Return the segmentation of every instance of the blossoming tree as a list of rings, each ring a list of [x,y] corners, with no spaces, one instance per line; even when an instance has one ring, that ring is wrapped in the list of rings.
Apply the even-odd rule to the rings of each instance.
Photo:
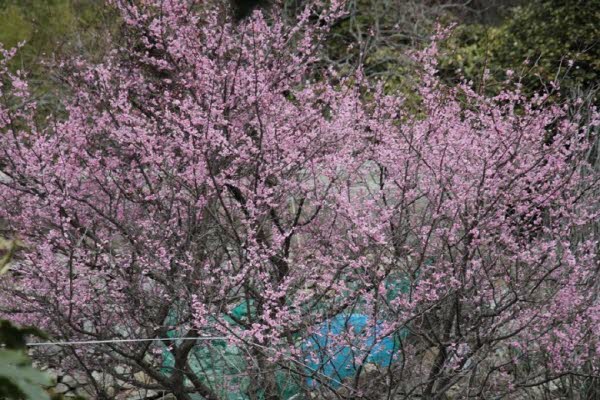
[[[38,349],[36,357],[85,381],[91,398],[114,398],[125,388],[183,399],[365,398],[378,399],[513,396],[570,388],[583,382],[590,387],[598,374],[600,309],[596,231],[597,174],[585,161],[591,144],[586,138],[599,122],[596,111],[551,104],[545,94],[526,99],[513,81],[495,98],[485,97],[468,86],[446,87],[436,77],[436,44],[415,56],[419,70],[419,110],[406,110],[400,96],[388,94],[356,73],[344,77],[319,65],[318,51],[330,25],[344,12],[341,4],[310,5],[291,22],[275,6],[236,22],[223,4],[186,0],[115,1],[124,22],[124,40],[98,65],[76,59],[62,64],[61,77],[69,89],[62,112],[41,118],[22,74],[12,74],[4,67],[15,51],[3,50],[0,116],[0,211],[11,233],[27,245],[1,293],[2,314],[22,323],[36,323],[59,340],[109,342]],[[580,110],[593,118],[583,121]]]

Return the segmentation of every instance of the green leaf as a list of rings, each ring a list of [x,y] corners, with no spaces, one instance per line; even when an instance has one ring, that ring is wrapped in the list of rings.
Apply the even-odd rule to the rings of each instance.
[[[0,392],[4,397],[17,399],[34,400],[49,400],[50,398],[43,388],[52,384],[51,378],[45,373],[34,368],[29,365],[29,359],[23,351],[15,350],[0,350]]]

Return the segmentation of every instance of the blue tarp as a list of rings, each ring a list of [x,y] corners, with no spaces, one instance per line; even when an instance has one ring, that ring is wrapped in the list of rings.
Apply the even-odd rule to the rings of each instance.
[[[397,349],[394,336],[379,337],[381,330],[381,322],[369,328],[372,332],[366,332],[369,321],[367,315],[357,314],[345,315],[341,314],[321,324],[315,333],[303,343],[302,347],[304,351],[311,354],[306,360],[309,371],[313,376],[318,375],[321,380],[328,380],[328,384],[333,387],[339,387],[342,380],[354,376],[360,367],[368,363],[381,367],[388,367],[393,361],[393,357]],[[316,379],[309,378],[307,382],[309,386],[315,387],[318,383]]]
[[[371,364],[383,368],[390,366],[399,347],[399,342],[408,335],[408,329],[403,329],[391,336],[381,337],[381,320],[369,328],[372,332],[365,332],[370,322],[368,316],[358,313],[338,315],[320,324],[313,335],[305,339],[298,338],[301,349],[307,354],[312,354],[306,360],[307,373],[313,377],[306,380],[310,388],[319,385],[316,377],[334,387],[339,387],[342,380],[355,376],[362,364]],[[205,345],[195,348],[190,355],[190,367],[203,382],[213,389],[221,388],[227,393],[220,393],[230,400],[248,400],[244,393],[249,384],[249,378],[239,375],[245,370],[246,362],[240,350],[222,341],[215,341],[210,346]],[[405,276],[400,275],[389,277],[385,284],[388,290],[388,300],[409,294],[411,285],[410,280]],[[299,386],[282,371],[276,374],[277,381],[282,398],[289,399],[299,392]],[[168,376],[174,366],[174,358],[164,343],[159,343],[163,350],[162,372]],[[252,303],[242,302],[231,312],[236,318],[245,319],[248,313],[256,312]],[[166,325],[177,326],[177,311],[173,309],[165,321]],[[169,337],[175,337],[179,334],[176,329],[167,332]],[[234,323],[230,317],[224,317],[229,323]],[[434,259],[428,259],[425,264],[430,265]],[[347,332],[352,332],[353,339],[348,338]]]

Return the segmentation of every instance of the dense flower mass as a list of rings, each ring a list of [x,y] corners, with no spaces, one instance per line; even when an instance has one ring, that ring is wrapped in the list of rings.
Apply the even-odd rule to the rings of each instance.
[[[70,94],[63,100],[64,112],[41,118],[24,76],[10,73],[5,66],[15,51],[4,50],[0,68],[0,218],[28,247],[2,285],[1,312],[20,322],[40,325],[59,340],[209,337],[217,340],[123,342],[38,351],[37,358],[86,380],[92,397],[110,399],[119,381],[141,390],[165,391],[180,399],[279,399],[305,396],[377,399],[512,396],[530,392],[566,375],[598,376],[600,314],[597,229],[598,172],[587,161],[600,115],[577,104],[548,103],[549,93],[526,98],[513,80],[496,97],[486,97],[465,84],[448,88],[436,78],[436,42],[414,57],[420,67],[417,110],[403,106],[402,98],[365,79],[359,70],[347,77],[319,66],[318,49],[330,26],[342,13],[341,4],[309,5],[291,21],[273,7],[236,23],[221,3],[197,3],[190,0],[113,1],[122,13],[126,41],[98,64],[74,59],[62,66]]]

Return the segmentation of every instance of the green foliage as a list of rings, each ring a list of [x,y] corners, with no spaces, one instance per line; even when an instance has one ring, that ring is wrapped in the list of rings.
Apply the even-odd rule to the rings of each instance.
[[[52,382],[48,375],[32,367],[29,359],[23,350],[0,350],[0,398],[6,399],[49,400],[51,396],[42,388],[45,386],[50,386]]]
[[[506,79],[506,70],[514,70],[516,74],[523,76],[524,89],[530,92],[543,89],[543,82],[559,79],[563,88],[590,87],[598,82],[600,67],[600,29],[598,23],[600,19],[600,0],[534,0],[512,9],[509,15],[497,26],[486,26],[477,24],[459,26],[449,44],[450,54],[442,63],[443,72],[448,79],[456,78],[458,70],[477,84],[481,82],[485,69],[489,69],[490,79],[485,86],[493,91],[493,83]],[[571,59],[573,66],[569,67]]]
[[[109,10],[99,2],[91,0],[0,0],[0,41],[7,48],[14,47],[20,42],[27,42],[13,61],[16,67],[34,71],[40,68],[40,62],[51,57],[59,57],[68,55],[75,49],[80,50],[96,51],[104,46],[99,39],[107,36],[103,30],[110,27],[106,22],[110,19]]]
[[[111,40],[117,29],[117,21],[112,10],[96,0],[0,0],[0,41],[4,48],[12,48],[24,43],[15,56],[9,63],[9,67],[14,71],[18,69],[26,72],[33,94],[38,97],[42,121],[47,110],[59,108],[62,87],[60,83],[61,69],[56,66],[60,60],[75,56],[90,59],[99,59],[109,47]]]
[[[24,245],[20,241],[15,239],[11,240],[0,238],[0,275],[1,275],[8,271],[11,262],[15,252]]]
[[[58,51],[66,38],[76,27],[76,17],[71,6],[71,0],[49,0],[45,1],[27,0],[2,0],[0,4],[0,42],[4,43],[5,47],[13,47],[24,40],[27,44],[18,55],[16,61],[25,64],[38,61],[41,56]]]
[[[29,400],[63,400],[61,395],[52,395],[45,389],[52,386],[53,382],[49,375],[33,367],[26,350],[26,337],[32,335],[40,338],[47,339],[46,335],[40,330],[34,327],[18,327],[6,320],[0,320],[0,399]],[[16,250],[23,246],[18,240],[7,240],[0,237],[0,250],[4,254],[0,258],[0,275],[6,273]]]
[[[12,5],[5,6],[0,14],[0,40],[6,48],[15,47],[20,42],[31,38],[33,31],[33,27],[25,20],[19,7]]]
[[[398,90],[411,99],[414,91],[414,66],[408,54],[412,50],[419,47],[434,31],[436,21],[447,21],[450,17],[449,13],[434,5],[429,6],[416,1],[391,2],[379,0],[349,0],[348,5],[348,15],[334,26],[327,44],[327,63],[333,62],[344,71],[352,71],[359,63],[367,76],[383,80],[386,90]]]
[[[39,337],[45,337],[43,333],[37,329],[32,327],[19,328],[5,320],[0,320],[0,399],[25,399],[38,400],[51,399],[42,387],[51,385],[51,381],[48,375],[33,368],[25,350],[27,335],[35,335]],[[0,275],[7,271],[18,243],[13,240],[7,240],[0,238],[0,249],[4,254],[0,259]]]
[[[50,400],[50,396],[44,389],[52,384],[50,377],[45,373],[33,368],[30,360],[26,353],[26,343],[25,339],[27,335],[33,335],[44,338],[44,334],[36,328],[30,327],[19,328],[15,326],[8,321],[4,320],[0,320],[0,398],[4,399],[45,400]]]
[[[33,335],[42,338],[47,338],[43,332],[34,327],[17,327],[6,320],[0,320],[0,343],[7,349],[17,350],[20,349],[25,349],[26,343],[26,335]]]

